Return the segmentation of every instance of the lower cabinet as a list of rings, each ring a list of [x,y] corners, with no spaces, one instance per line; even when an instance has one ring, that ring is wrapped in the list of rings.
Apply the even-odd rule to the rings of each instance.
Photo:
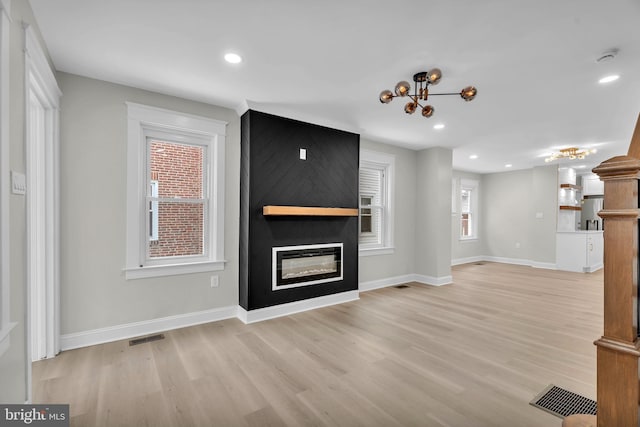
[[[578,272],[593,272],[603,267],[603,251],[604,247],[602,231],[584,231],[564,232],[558,232],[556,238],[556,265],[558,270],[562,270]]]

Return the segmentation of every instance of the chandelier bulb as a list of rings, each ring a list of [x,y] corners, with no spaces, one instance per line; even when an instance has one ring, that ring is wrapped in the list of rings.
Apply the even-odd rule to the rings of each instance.
[[[404,109],[407,114],[412,114],[415,112],[417,105],[415,102],[410,102],[405,105],[405,109]]]
[[[393,98],[393,93],[389,90],[385,90],[380,93],[379,99],[381,103],[388,104]]]
[[[406,81],[401,81],[396,85],[395,90],[395,92],[397,96],[405,97],[409,92],[410,90],[410,84]]]
[[[460,94],[462,98],[466,101],[470,101],[474,99],[477,93],[477,89],[476,88],[472,86],[468,86],[463,89]]]
[[[422,116],[426,118],[428,118],[432,116],[434,112],[434,107],[433,107],[430,105],[426,105],[422,110]]]
[[[433,68],[427,72],[427,79],[429,83],[429,84],[436,85],[438,84],[442,76],[442,74],[441,70],[437,68]]]

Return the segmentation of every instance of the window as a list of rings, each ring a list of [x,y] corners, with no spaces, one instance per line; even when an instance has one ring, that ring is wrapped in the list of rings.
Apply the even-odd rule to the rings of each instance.
[[[393,252],[393,224],[392,185],[395,159],[391,155],[363,150],[361,154],[359,182],[360,191],[359,222],[359,243],[360,255],[370,255],[387,254]]]
[[[460,239],[476,239],[478,235],[477,232],[478,190],[478,181],[466,180],[462,179],[460,186]]]
[[[128,279],[219,270],[224,268],[223,200],[225,122],[134,104],[128,102],[128,162],[127,231],[127,262],[126,275]]]

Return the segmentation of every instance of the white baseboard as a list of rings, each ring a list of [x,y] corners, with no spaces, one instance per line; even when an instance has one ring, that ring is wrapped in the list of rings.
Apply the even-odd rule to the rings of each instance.
[[[532,261],[530,265],[535,268],[557,270],[557,265],[554,263],[546,263],[536,262]]]
[[[533,261],[525,259],[518,259],[502,257],[484,256],[473,256],[475,257],[461,258],[452,260],[451,264],[452,266],[470,263],[481,262],[485,261],[488,262],[494,262],[508,264],[530,266],[536,268],[556,270],[557,268],[556,263],[546,263]]]
[[[237,317],[246,324],[253,323],[274,318],[328,306],[353,301],[359,299],[359,291],[348,291],[343,293],[334,294],[288,303],[282,304],[275,306],[246,311],[243,307],[238,307],[238,312]]]
[[[391,286],[412,282],[417,282],[423,284],[434,286],[440,286],[453,283],[452,276],[435,277],[416,274],[408,274],[406,275],[396,276],[372,281],[362,282],[359,285],[359,291],[364,292]]]
[[[439,277],[435,277],[416,274],[413,275],[413,281],[428,285],[435,286],[440,286],[449,284],[453,283],[453,279],[451,275]]]
[[[483,260],[484,261],[501,263],[508,264],[528,266],[531,266],[531,261],[526,259],[519,259],[502,257],[486,256],[485,256]]]
[[[471,263],[486,261],[485,257],[481,256],[473,256],[475,257],[460,258],[451,260],[451,264],[452,266]]]
[[[583,268],[583,272],[587,273],[591,273],[603,268],[604,268],[604,264],[603,263],[599,263],[595,265],[590,267],[585,267]]]
[[[61,350],[67,350],[146,335],[195,325],[237,317],[238,311],[238,306],[225,307],[149,320],[131,323],[70,334],[61,335],[60,340]]]
[[[415,275],[408,274],[410,275],[404,275],[392,277],[376,280],[364,282],[359,282],[359,291],[364,292],[382,288],[407,283],[415,280]]]

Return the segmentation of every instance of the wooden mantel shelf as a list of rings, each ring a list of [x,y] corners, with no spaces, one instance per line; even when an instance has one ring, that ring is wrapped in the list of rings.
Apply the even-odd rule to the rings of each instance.
[[[567,189],[573,189],[581,191],[582,189],[582,187],[574,184],[560,184],[560,188]]]
[[[291,206],[268,205],[263,207],[263,215],[268,216],[358,216],[358,208],[346,208],[324,207]]]

